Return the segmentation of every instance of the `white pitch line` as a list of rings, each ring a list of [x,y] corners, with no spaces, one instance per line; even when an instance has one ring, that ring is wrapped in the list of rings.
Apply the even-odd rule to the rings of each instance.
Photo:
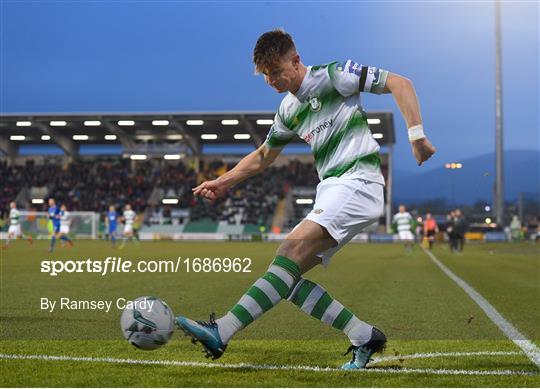
[[[109,358],[41,355],[0,354],[0,359],[9,360],[30,360],[63,361],[88,362],[118,364],[153,365],[189,367],[221,368],[236,369],[269,370],[288,370],[301,371],[324,372],[338,372],[345,373],[342,369],[328,367],[306,366],[280,365],[258,365],[242,363],[236,364],[209,363],[186,361],[162,360],[148,360]],[[350,371],[354,373],[372,373],[417,374],[452,375],[471,375],[494,376],[533,376],[539,373],[532,371],[502,370],[464,370],[442,369],[380,368],[367,368],[369,369],[356,370]]]
[[[540,368],[540,349],[532,342],[528,339],[515,327],[498,312],[487,300],[468,284],[437,259],[434,254],[422,247],[423,250],[430,258],[444,273],[461,287],[479,306],[491,320],[494,324],[498,326],[503,333],[518,346],[537,367]]]
[[[504,352],[502,351],[479,351],[477,352],[467,352],[425,353],[420,353],[405,355],[401,355],[373,358],[371,364],[375,363],[393,361],[397,361],[407,359],[418,359],[429,358],[444,357],[477,356],[498,356],[519,355],[523,355],[523,352],[513,351]]]

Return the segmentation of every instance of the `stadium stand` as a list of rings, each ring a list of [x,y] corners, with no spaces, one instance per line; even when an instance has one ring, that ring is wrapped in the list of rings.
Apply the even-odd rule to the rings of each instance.
[[[224,197],[212,204],[200,198],[193,198],[191,188],[204,180],[216,178],[234,165],[217,159],[207,162],[201,161],[199,173],[182,161],[163,163],[157,160],[142,161],[134,164],[128,159],[102,159],[78,160],[65,164],[53,161],[40,164],[29,158],[22,166],[1,164],[2,173],[7,179],[2,188],[0,201],[3,212],[14,198],[22,205],[29,205],[31,198],[55,197],[59,203],[66,204],[70,210],[104,212],[111,203],[120,208],[129,202],[135,211],[145,215],[145,225],[166,224],[183,225],[183,232],[235,232],[226,226],[243,225],[258,232],[259,226],[270,227],[278,204],[292,191],[294,185],[302,185],[314,188],[318,180],[313,164],[292,160],[289,164],[270,168],[261,174],[236,186]],[[179,198],[179,205],[174,208],[161,203],[163,198]],[[174,212],[178,207],[185,212]],[[294,218],[288,224],[296,222]]]
[[[269,228],[273,231],[290,229],[304,215],[309,206],[296,203],[296,188],[310,188],[312,198],[318,179],[312,162],[311,151],[302,139],[293,139],[280,156],[284,161],[275,164],[262,174],[236,186],[228,195],[212,204],[193,198],[191,188],[204,179],[216,177],[229,169],[243,156],[260,146],[269,132],[275,113],[270,111],[192,112],[36,114],[0,114],[0,171],[5,178],[0,183],[0,210],[2,219],[6,219],[9,201],[15,200],[22,209],[42,211],[45,206],[32,204],[32,199],[41,200],[53,197],[73,211],[103,212],[112,203],[121,209],[128,201],[144,222],[143,228],[152,231],[153,226],[178,232],[207,231],[228,234],[263,231]],[[367,112],[367,119],[374,137],[381,146],[383,175],[391,175],[392,147],[395,140],[392,112]],[[392,191],[390,178],[386,190],[389,200]],[[164,203],[165,198],[175,202]]]

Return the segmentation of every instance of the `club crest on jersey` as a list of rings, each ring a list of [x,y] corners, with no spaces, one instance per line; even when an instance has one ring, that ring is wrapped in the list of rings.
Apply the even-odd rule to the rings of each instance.
[[[321,110],[322,104],[318,98],[319,97],[313,96],[309,96],[308,99],[309,104],[312,111],[317,112]]]

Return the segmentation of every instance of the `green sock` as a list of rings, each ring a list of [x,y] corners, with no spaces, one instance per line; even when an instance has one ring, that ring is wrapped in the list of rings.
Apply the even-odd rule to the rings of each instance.
[[[288,299],[309,315],[335,328],[344,332],[349,338],[352,344],[356,346],[362,345],[369,341],[372,331],[372,326],[358,319],[351,311],[329,295],[324,288],[314,282],[301,278]]]
[[[283,256],[276,256],[266,273],[252,285],[233,308],[222,318],[216,320],[221,338],[224,343],[228,343],[229,339],[239,330],[245,327],[258,318],[265,312],[270,309],[283,299],[286,299],[294,288],[300,278],[300,271],[298,265],[293,261]]]

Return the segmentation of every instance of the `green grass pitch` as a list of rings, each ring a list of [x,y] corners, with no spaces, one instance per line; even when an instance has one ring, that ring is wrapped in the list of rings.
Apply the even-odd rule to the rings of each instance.
[[[155,351],[140,351],[123,340],[119,324],[120,311],[63,311],[45,312],[40,309],[40,297],[114,301],[119,297],[130,299],[146,295],[158,296],[166,301],[175,313],[206,320],[210,312],[225,313],[266,269],[278,245],[272,243],[194,242],[144,242],[139,245],[129,244],[122,250],[111,248],[107,242],[77,241],[72,249],[59,247],[54,254],[47,253],[48,241],[38,241],[32,245],[19,240],[1,252],[0,357],[0,386],[74,386],[121,387],[170,386],[285,387],[448,386],[499,387],[508,386],[539,387],[540,383],[538,368],[491,321],[471,298],[438,268],[418,246],[410,256],[405,256],[402,245],[366,244],[349,244],[334,257],[328,269],[316,268],[304,276],[319,283],[360,318],[381,328],[389,338],[387,349],[363,372],[345,372],[334,370],[347,360],[348,341],[343,334],[306,315],[289,302],[282,302],[236,336],[221,359],[213,362],[204,358],[199,345],[193,346],[178,330],[167,345]],[[540,346],[540,246],[521,244],[478,244],[466,246],[463,256],[452,255],[441,243],[432,251],[444,264],[486,298],[496,309],[531,341]],[[104,276],[94,273],[64,273],[54,277],[41,272],[40,261],[53,259],[104,260],[108,255],[134,261],[143,260],[206,257],[252,258],[251,273],[187,273],[182,265],[179,272],[161,273],[117,273]],[[38,359],[19,359],[24,356]]]

